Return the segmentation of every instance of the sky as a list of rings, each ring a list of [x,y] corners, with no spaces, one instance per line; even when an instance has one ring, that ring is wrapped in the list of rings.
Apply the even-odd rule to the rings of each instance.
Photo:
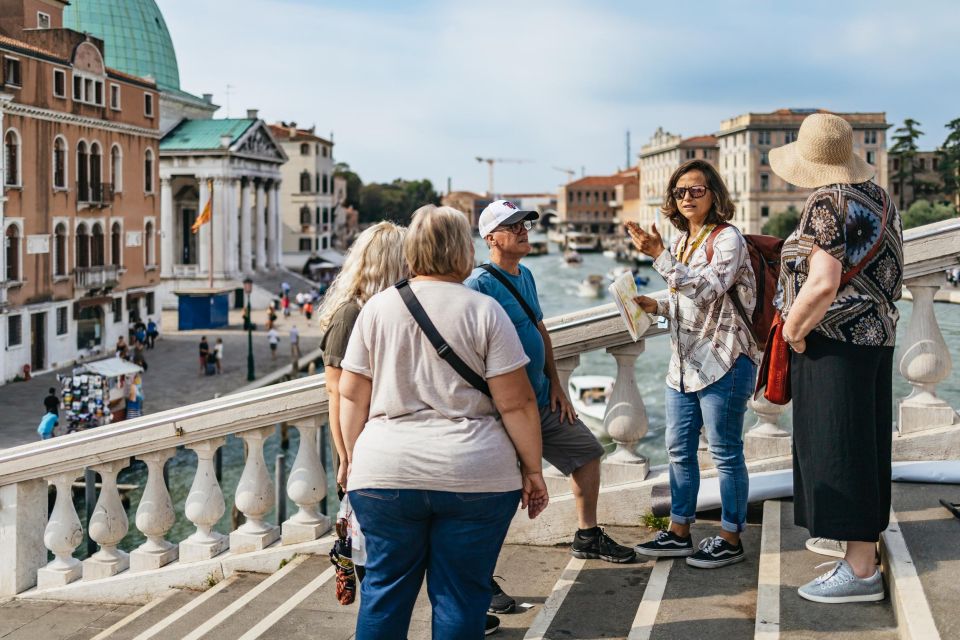
[[[229,0],[159,0],[178,55],[182,88],[197,95],[209,92],[222,107],[216,117],[241,116],[254,107],[267,122],[292,121],[335,139],[335,160],[348,163],[366,182],[429,178],[439,191],[467,189],[482,192],[487,189],[487,167],[475,157],[526,160],[495,166],[495,191],[502,193],[554,191],[567,178],[557,167],[593,175],[611,173],[627,165],[626,131],[631,133],[630,164],[658,127],[686,136],[716,132],[724,118],[782,108],[823,108],[836,111],[884,111],[895,129],[907,116],[922,122],[921,148],[933,149],[945,138],[944,124],[960,116],[960,3],[955,0],[873,1],[850,0],[657,2],[554,0],[391,0]]]

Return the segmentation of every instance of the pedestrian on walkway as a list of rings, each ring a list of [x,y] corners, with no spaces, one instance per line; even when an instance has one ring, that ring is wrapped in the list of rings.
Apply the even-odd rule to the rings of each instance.
[[[404,242],[404,256],[414,277],[405,293],[393,286],[370,298],[362,307],[342,362],[340,419],[349,465],[348,494],[366,538],[367,561],[355,637],[359,640],[406,638],[413,608],[426,577],[432,608],[433,638],[482,638],[490,597],[490,579],[507,530],[520,502],[533,519],[548,505],[547,489],[541,471],[541,438],[535,397],[524,368],[529,360],[507,315],[496,302],[461,285],[473,267],[474,252],[469,224],[461,211],[429,205],[416,211]],[[403,301],[411,293],[461,362],[461,374],[439,355]]]
[[[208,355],[210,354],[210,349],[207,341],[206,336],[202,336],[199,345],[199,375],[203,376],[205,372],[206,368]]]
[[[275,328],[271,327],[268,332],[267,336],[271,354],[272,361],[276,359],[276,355],[277,349],[280,339],[279,334]]]
[[[141,377],[138,373],[130,383],[127,393],[126,402],[126,411],[125,415],[126,419],[140,417],[143,413],[143,398],[142,381]]]
[[[743,452],[743,420],[754,385],[759,350],[734,302],[735,295],[744,309],[744,316],[749,319],[756,305],[756,282],[745,239],[732,224],[713,231],[733,216],[736,208],[718,171],[708,162],[692,159],[677,168],[669,179],[662,211],[680,234],[668,250],[654,224],[649,233],[633,223],[626,227],[636,249],[654,260],[653,265],[669,286],[669,294],[659,300],[640,295],[636,300],[644,310],[670,319],[671,355],[666,381],[666,443],[670,464],[671,512],[669,529],[635,548],[638,553],[650,557],[685,556],[687,565],[706,569],[722,567],[745,560],[741,537],[747,518],[748,475]],[[689,529],[695,521],[700,472],[697,454],[701,430],[706,432],[709,449],[719,473],[721,505],[721,534],[703,539],[695,551]]]
[[[276,308],[272,300],[268,305],[267,312],[266,310],[267,316],[266,328],[269,330],[273,329],[277,318]]]
[[[159,329],[157,324],[152,318],[148,320],[147,327],[147,349],[153,349],[155,345],[156,340],[159,335]]]
[[[216,361],[216,369],[218,374],[222,374],[223,347],[223,343],[222,338],[218,337],[215,345],[214,350]]]
[[[56,394],[56,390],[53,386],[48,389],[48,394],[44,399],[44,406],[47,413],[52,413],[59,416],[59,409],[60,401]]]
[[[54,437],[54,430],[58,423],[58,415],[52,412],[46,412],[42,418],[38,426],[37,432],[41,440],[45,440]]]
[[[286,319],[290,314],[290,302],[289,295],[285,294],[281,299],[281,308],[283,315]]]
[[[289,337],[291,349],[291,357],[296,360],[300,358],[299,337],[299,332],[295,324],[293,325],[289,332]]]
[[[145,359],[144,354],[145,347],[144,343],[137,341],[133,347],[132,360],[133,363],[143,368],[145,372],[148,370],[148,364]]]
[[[128,346],[123,336],[121,334],[118,338],[115,348],[115,352],[116,356],[122,359],[127,359],[128,353]]]
[[[799,596],[815,602],[836,603],[883,600],[883,580],[875,562],[877,541],[888,525],[891,504],[892,398],[893,357],[899,313],[895,303],[901,296],[903,273],[901,217],[887,191],[871,180],[877,170],[854,152],[853,129],[846,120],[831,114],[813,114],[802,122],[797,141],[770,151],[771,169],[788,183],[814,191],[807,200],[797,228],[784,242],[777,300],[785,321],[781,334],[792,350],[790,365],[793,419],[795,523],[810,530],[809,550],[843,557],[829,572],[799,588]]]
[[[312,303],[309,299],[304,302],[303,311],[307,321],[309,322],[312,317],[314,308]]]

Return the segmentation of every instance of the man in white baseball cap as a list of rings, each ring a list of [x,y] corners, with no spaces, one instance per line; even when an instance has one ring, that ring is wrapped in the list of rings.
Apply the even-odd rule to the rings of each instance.
[[[539,215],[536,211],[524,211],[511,202],[500,199],[488,205],[480,215],[478,226],[480,234],[490,248],[490,261],[476,268],[463,284],[498,300],[513,323],[529,361],[526,369],[540,409],[543,457],[572,481],[580,529],[573,536],[570,553],[577,558],[596,558],[617,563],[632,562],[636,556],[633,549],[616,543],[597,524],[597,503],[600,485],[600,461],[604,451],[596,438],[577,416],[560,382],[549,333],[544,325],[533,273],[519,262],[530,252],[528,232]],[[515,601],[494,582],[490,612],[507,613],[514,609]]]

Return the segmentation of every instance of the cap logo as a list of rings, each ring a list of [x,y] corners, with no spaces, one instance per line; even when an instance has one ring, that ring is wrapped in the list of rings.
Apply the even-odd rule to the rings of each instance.
[[[513,203],[509,201],[503,201],[503,206],[516,210],[517,206]]]

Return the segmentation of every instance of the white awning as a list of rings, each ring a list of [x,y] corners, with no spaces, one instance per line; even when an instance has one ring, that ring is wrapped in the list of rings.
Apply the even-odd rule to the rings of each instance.
[[[114,357],[106,359],[87,363],[82,366],[83,371],[108,377],[117,377],[121,375],[128,375],[142,372],[142,367],[131,362],[122,359],[118,357]]]

